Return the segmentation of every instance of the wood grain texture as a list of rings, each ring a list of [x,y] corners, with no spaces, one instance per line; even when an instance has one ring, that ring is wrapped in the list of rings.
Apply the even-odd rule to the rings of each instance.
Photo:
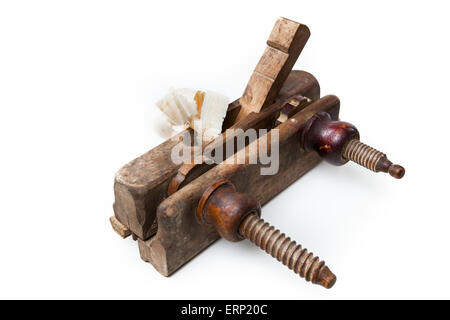
[[[220,237],[212,225],[199,224],[195,217],[197,207],[200,199],[205,190],[215,182],[222,179],[231,181],[239,192],[249,193],[253,196],[263,205],[319,163],[321,158],[314,152],[307,152],[301,148],[301,137],[302,131],[308,119],[318,112],[323,111],[328,112],[332,115],[333,119],[337,119],[339,110],[339,99],[334,96],[326,96],[311,104],[287,121],[278,126],[280,141],[280,151],[279,172],[275,175],[260,175],[261,164],[229,164],[228,160],[218,165],[202,175],[163,201],[159,206],[157,212],[158,231],[155,236],[146,241],[138,240],[139,248],[142,259],[151,263],[162,275],[169,276],[212,243]],[[257,149],[251,144],[231,157],[239,157],[242,152],[247,160]]]
[[[241,108],[236,121],[240,121],[252,112],[258,112],[273,103],[299,56],[311,34],[307,26],[285,18],[279,18],[275,24],[267,42],[268,45],[253,72],[242,96],[240,100]]]
[[[172,178],[176,176],[180,166],[171,162],[170,157],[172,148],[179,142],[175,139],[170,139],[127,164],[118,171],[115,178],[114,189],[115,201],[113,206],[116,219],[129,228],[136,237],[142,240],[146,240],[154,234],[153,222],[155,221],[157,207],[167,196],[168,185]],[[320,96],[320,88],[316,79],[309,73],[302,71],[292,71],[285,83],[276,100],[281,101],[295,94],[300,94],[315,100]],[[239,99],[230,104],[224,123],[224,129],[229,127],[233,124],[240,109]],[[192,134],[193,130],[187,130]],[[179,136],[185,133],[181,132]]]
[[[242,148],[249,144],[249,139],[244,138],[248,129],[256,129],[256,139],[260,134],[260,129],[270,130],[274,127],[279,124],[277,120],[281,112],[289,106],[290,112],[285,114],[285,120],[289,117],[300,111],[313,101],[301,95],[297,94],[287,99],[277,102],[271,105],[264,110],[258,113],[251,112],[245,119],[232,125],[230,129],[241,129],[233,131],[228,130],[219,137],[204,147],[203,159],[204,163],[198,164],[191,163],[183,164],[178,170],[178,174],[169,182],[168,193],[169,196],[205,172],[209,170],[219,162],[225,160],[227,154],[223,154],[222,150],[228,150],[229,148],[235,152],[239,151],[238,145]],[[213,159],[214,163],[205,163],[209,159]],[[239,140],[244,141],[244,143],[235,143]],[[221,158],[217,157],[222,154]]]

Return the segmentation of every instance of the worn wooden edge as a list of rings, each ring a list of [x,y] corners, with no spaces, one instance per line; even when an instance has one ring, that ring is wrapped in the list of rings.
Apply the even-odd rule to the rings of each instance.
[[[121,223],[115,216],[111,216],[110,218],[110,222],[113,229],[119,236],[125,239],[126,238],[131,235],[131,232],[129,228],[127,228],[127,226]]]
[[[280,131],[280,172],[274,176],[260,176],[259,171],[260,165],[232,165],[225,163],[220,164],[196,179],[163,201],[159,206],[157,212],[158,230],[155,236],[146,241],[138,239],[140,255],[143,260],[149,262],[163,275],[168,276],[172,274],[219,238],[217,233],[211,225],[199,225],[195,218],[195,212],[202,194],[211,184],[220,179],[228,179],[234,184],[239,192],[247,192],[256,197],[262,205],[266,203],[299,178],[317,165],[322,159],[314,152],[307,152],[300,147],[300,139],[303,127],[311,116],[317,112],[322,111],[330,112],[333,118],[337,119],[339,111],[339,99],[334,96],[327,96],[315,102],[278,127]],[[252,147],[251,143],[247,148],[239,151],[249,155]]]

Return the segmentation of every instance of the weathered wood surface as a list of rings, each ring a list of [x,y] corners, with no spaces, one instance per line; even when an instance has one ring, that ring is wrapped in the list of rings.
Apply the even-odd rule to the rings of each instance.
[[[247,129],[255,129],[255,139],[260,135],[260,129],[270,130],[279,124],[279,117],[282,110],[286,109],[290,109],[290,114],[284,114],[285,117],[284,122],[287,118],[305,108],[313,100],[297,94],[285,100],[274,103],[261,112],[256,113],[252,112],[244,119],[232,125],[229,129],[242,129],[240,130],[228,130],[224,132],[216,139],[204,147],[203,154],[203,163],[189,163],[183,164],[178,170],[178,174],[169,182],[168,193],[169,196],[205,172],[209,170],[218,163],[226,159],[227,155],[222,150],[233,150],[233,154],[248,144],[250,139],[246,139]],[[237,140],[245,141],[238,146]],[[207,162],[212,159],[213,163]]]
[[[287,121],[278,126],[280,139],[279,154],[279,172],[275,175],[260,175],[261,165],[253,164],[230,164],[229,159],[208,171],[163,201],[159,206],[157,212],[158,231],[155,236],[146,241],[138,239],[139,248],[142,259],[151,263],[162,274],[166,276],[170,275],[212,243],[219,237],[213,226],[200,224],[196,221],[195,214],[198,203],[205,190],[215,182],[221,179],[230,180],[236,187],[238,191],[248,193],[256,197],[261,204],[266,203],[315,166],[320,162],[320,157],[314,152],[307,152],[301,148],[301,134],[307,120],[319,111],[329,112],[334,119],[338,119],[339,107],[339,99],[334,96],[326,96],[316,101],[302,110]],[[246,159],[252,156],[250,152],[257,152],[253,145],[257,140],[236,154],[230,159],[241,156],[243,152]]]
[[[116,219],[128,228],[135,237],[144,240],[155,234],[152,226],[156,216],[156,208],[167,196],[168,184],[177,173],[180,166],[171,162],[170,157],[172,148],[178,143],[178,139],[170,139],[122,167],[116,174],[114,186],[115,201],[113,206]],[[302,71],[292,71],[283,86],[276,101],[282,101],[295,94],[301,94],[314,100],[319,98],[320,90],[317,80],[309,73]],[[230,104],[224,124],[224,129],[232,125],[241,107],[238,100]],[[192,134],[192,129],[187,130]]]
[[[307,26],[285,18],[279,18],[275,24],[267,42],[267,47],[252,74],[244,92],[240,99],[241,109],[237,117],[237,122],[243,119],[252,112],[257,112],[272,104],[293,67],[311,34]]]

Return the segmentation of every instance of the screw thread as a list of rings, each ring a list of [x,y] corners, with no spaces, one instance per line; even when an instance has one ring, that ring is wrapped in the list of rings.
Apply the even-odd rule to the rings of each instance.
[[[300,245],[283,234],[277,229],[254,214],[250,214],[241,223],[239,229],[240,234],[285,265],[306,280],[316,284],[320,284],[326,288],[331,288],[336,281],[336,277],[322,261]]]
[[[385,154],[363,143],[356,139],[352,139],[347,145],[343,153],[343,157],[349,160],[351,160],[366,168],[375,172],[378,172],[379,170],[377,166],[381,158],[386,158]]]

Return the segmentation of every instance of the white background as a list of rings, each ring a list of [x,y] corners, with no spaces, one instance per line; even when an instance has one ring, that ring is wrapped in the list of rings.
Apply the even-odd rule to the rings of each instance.
[[[0,128],[1,154],[0,213],[0,298],[236,298],[258,299],[411,298],[449,298],[450,279],[448,186],[449,132],[449,6],[445,1],[178,1],[16,1],[0,1]],[[240,96],[265,46],[265,42],[275,21],[281,15],[309,25],[312,35],[295,68],[312,72],[319,80],[324,94],[337,94],[341,100],[341,118],[358,125],[363,141],[385,152],[393,160],[405,166],[407,172],[404,180],[395,180],[384,174],[374,174],[354,164],[336,167],[323,163],[262,208],[264,217],[325,260],[339,278],[331,291],[309,284],[248,242],[235,244],[220,240],[169,278],[165,278],[139,258],[137,244],[130,239],[122,240],[112,231],[108,219],[112,214],[114,173],[124,164],[162,142],[151,125],[157,110],[153,104],[172,86],[217,90],[233,99]]]

